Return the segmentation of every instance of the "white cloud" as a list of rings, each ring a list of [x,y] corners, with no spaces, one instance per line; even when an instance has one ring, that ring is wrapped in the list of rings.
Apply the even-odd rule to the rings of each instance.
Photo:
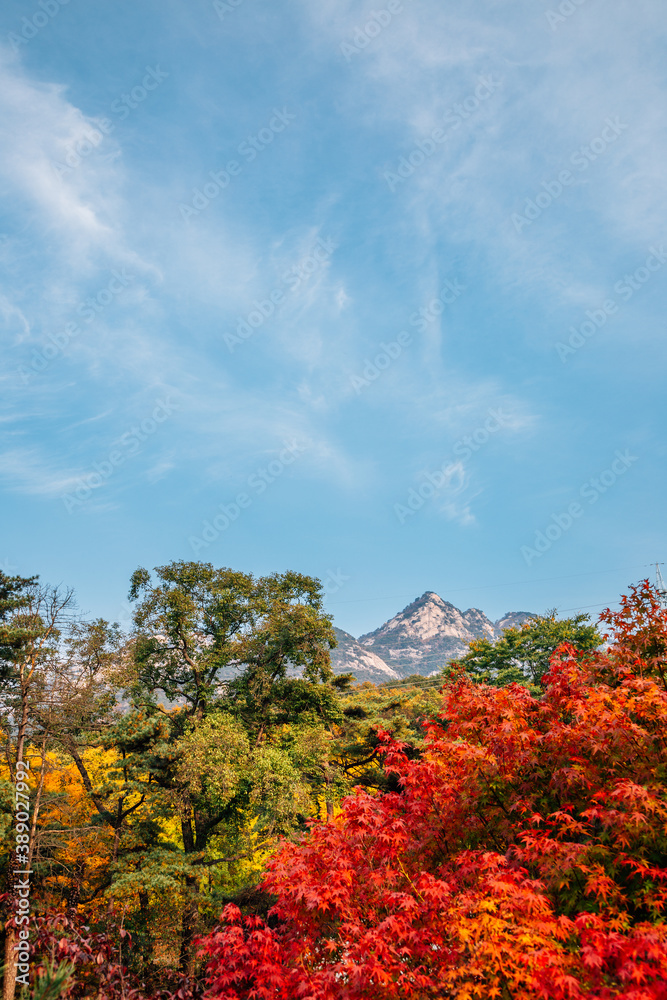
[[[83,150],[90,137],[100,136],[110,149],[115,148],[113,137],[102,138],[96,119],[88,117],[66,100],[63,86],[32,82],[22,70],[17,56],[13,56],[5,49],[0,49],[0,137],[6,150],[2,164],[2,174],[25,211],[37,213],[43,225],[54,227],[63,248],[81,268],[91,267],[100,252],[127,259],[129,255],[123,249],[121,236],[112,220],[117,208],[118,169],[104,164],[92,142],[90,152],[81,159],[80,167],[69,168],[64,163],[69,151],[74,156],[78,147]],[[57,164],[64,168],[59,177]]]
[[[15,448],[0,454],[0,475],[12,490],[23,494],[50,498],[59,496],[77,487],[79,478],[77,474],[54,469],[38,448]]]
[[[655,5],[618,0],[611,19],[604,5],[586,4],[553,32],[539,7],[501,5],[495,14],[486,3],[405,3],[402,12],[340,71],[341,92],[370,135],[392,126],[396,136],[395,157],[378,166],[378,180],[437,125],[442,125],[446,110],[470,94],[481,75],[502,80],[502,84],[396,192],[402,209],[411,214],[413,231],[422,232],[426,254],[434,250],[444,232],[450,243],[480,247],[499,284],[516,291],[545,294],[553,304],[588,304],[605,295],[613,254],[648,245],[667,225],[667,195],[663,182],[667,142],[661,59],[667,24]],[[344,38],[371,16],[373,8],[365,4],[332,3],[302,5],[318,45],[334,53]],[[566,167],[574,171],[575,183],[558,203],[518,234],[509,219]],[[586,171],[573,170],[569,157],[598,137],[608,118],[619,116],[629,127]],[[591,53],[605,53],[605,59],[592,58]]]
[[[9,300],[5,295],[0,294],[0,319],[6,332],[14,345],[19,344],[28,339],[30,335],[30,324],[28,319],[20,308]]]

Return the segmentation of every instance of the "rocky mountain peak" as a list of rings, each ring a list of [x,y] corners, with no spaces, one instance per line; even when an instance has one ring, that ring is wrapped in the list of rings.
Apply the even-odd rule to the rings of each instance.
[[[364,634],[357,640],[338,630],[339,640],[345,635],[341,648],[332,654],[332,662],[337,673],[348,671],[366,679],[386,680],[396,676],[404,677],[414,673],[425,675],[436,672],[449,661],[465,654],[469,644],[475,638],[497,638],[505,628],[518,626],[532,615],[525,612],[510,612],[494,624],[480,609],[471,608],[464,612],[432,591],[427,591],[374,631]]]
[[[475,610],[464,613],[450,603],[445,601],[433,592],[426,592],[378,629],[360,637],[359,642],[363,645],[375,648],[380,642],[385,646],[387,641],[397,642],[407,640],[426,642],[445,637],[472,638],[482,629],[489,634],[493,635],[493,626],[483,614]],[[467,615],[472,615],[471,621],[467,620]]]

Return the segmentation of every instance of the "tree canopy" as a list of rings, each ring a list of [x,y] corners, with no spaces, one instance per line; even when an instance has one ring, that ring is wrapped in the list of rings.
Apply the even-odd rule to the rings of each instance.
[[[519,683],[500,688],[474,682],[463,674],[446,689],[438,720],[429,723],[427,743],[418,759],[409,760],[401,744],[386,737],[384,766],[398,777],[400,790],[379,796],[360,789],[331,824],[315,823],[301,841],[286,843],[269,862],[263,887],[277,898],[268,923],[227,906],[221,926],[202,943],[209,962],[210,997],[220,1000],[286,1000],[297,997],[325,1000],[421,1000],[446,997],[599,998],[664,998],[667,979],[667,930],[663,914],[667,900],[666,683],[667,614],[646,586],[625,599],[620,613],[607,613],[611,644],[607,650],[582,650],[564,643],[553,656],[538,697]]]
[[[4,753],[0,768],[0,847],[8,885],[13,885],[14,823],[19,814],[31,871],[31,995],[39,997],[182,1000],[355,1000],[509,998],[572,1000],[666,1000],[667,806],[667,612],[648,583],[633,589],[618,611],[602,613],[598,630],[582,615],[561,621],[548,614],[492,642],[473,644],[468,655],[436,679],[415,677],[375,687],[332,675],[328,654],[335,640],[318,581],[294,572],[259,577],[195,562],[177,562],[133,575],[134,628],[127,636],[114,623],[79,618],[71,592],[42,585],[35,578],[0,578],[0,688]],[[17,931],[13,896],[0,893],[7,965],[3,1000],[9,1000]],[[20,807],[11,780],[22,754],[27,768]]]
[[[558,619],[555,612],[542,616],[536,616],[526,621],[519,627],[510,627],[497,639],[479,638],[470,643],[469,651],[458,661],[472,679],[497,686],[502,686],[514,682],[538,686],[549,668],[551,656],[562,643],[569,643],[581,650],[593,650],[601,644],[602,637],[586,614],[578,614],[572,618]],[[446,675],[451,675],[453,667],[449,665],[445,670]]]

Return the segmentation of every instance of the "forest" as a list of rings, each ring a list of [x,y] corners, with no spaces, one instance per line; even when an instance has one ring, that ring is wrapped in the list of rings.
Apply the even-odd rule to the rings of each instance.
[[[132,575],[133,629],[125,635],[116,623],[82,617],[72,591],[30,578],[0,574],[0,804],[3,997],[192,1000],[414,1000],[520,998],[660,1000],[667,997],[667,608],[649,581],[630,587],[616,611],[605,610],[594,625],[587,616],[537,616],[495,641],[480,639],[438,675],[377,686],[332,673],[329,654],[336,641],[319,580],[292,571],[261,577],[201,562],[176,562]]]

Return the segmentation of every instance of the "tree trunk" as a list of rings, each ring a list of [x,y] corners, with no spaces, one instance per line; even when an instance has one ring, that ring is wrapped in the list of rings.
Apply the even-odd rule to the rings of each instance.
[[[35,848],[37,832],[37,823],[41,802],[41,797],[43,790],[46,767],[46,744],[48,733],[44,732],[41,751],[41,761],[40,776],[35,796],[31,822],[28,859],[27,869],[32,869],[32,862]]]
[[[152,974],[153,966],[153,936],[151,930],[150,912],[149,903],[149,893],[144,889],[140,889],[139,894],[141,933],[140,944],[142,955],[142,973],[145,977],[147,973]]]
[[[325,793],[325,800],[327,820],[329,823],[333,822],[334,816],[334,805],[331,796],[330,790],[332,783],[331,775],[328,767],[325,771],[325,784],[326,788]]]
[[[21,707],[21,718],[18,726],[17,737],[17,744],[16,763],[17,765],[23,761],[23,752],[28,723],[28,705],[29,683],[33,671],[31,671],[26,681],[25,676],[25,666],[21,664],[20,675]]]
[[[196,896],[198,889],[198,879],[192,875],[187,875],[185,879],[185,888],[186,896],[182,913],[181,928],[181,939],[179,967],[182,972],[191,977],[194,975],[196,957],[194,946],[194,939],[198,932],[199,908]]]
[[[5,921],[4,930],[4,963],[3,989],[2,996],[3,1000],[14,1000],[16,987],[17,961],[17,953],[15,949],[18,939],[16,928],[8,925]],[[15,916],[15,890],[14,885],[16,877],[13,870],[16,868],[17,856],[13,850],[9,855],[7,871],[6,886],[9,897],[4,907],[6,922]]]
[[[17,960],[17,952],[15,947],[18,942],[18,935],[15,927],[5,925],[4,969],[3,984],[3,1000],[14,1000],[16,990]],[[18,765],[23,762],[23,753],[28,721],[28,685],[25,680],[24,673],[24,666],[22,665],[20,675],[21,701],[21,715],[17,735],[17,746],[16,761],[13,778],[18,781]],[[9,894],[8,908],[10,918],[16,915],[14,906],[16,899],[14,884],[17,877],[14,870],[18,868],[18,855],[13,851],[8,859],[7,884]],[[20,865],[30,870],[30,862],[23,860]]]
[[[17,959],[17,953],[14,946],[17,942],[16,928],[5,926],[4,968],[3,989],[3,1000],[14,1000],[16,987]]]
[[[15,900],[14,881],[22,876],[16,874],[15,870],[24,867],[29,871],[32,867],[32,862],[36,838],[37,821],[41,802],[45,771],[45,734],[42,752],[42,764],[39,782],[33,807],[29,838],[29,851],[26,862],[25,858],[18,863],[18,856],[14,853],[9,857],[7,885],[10,895],[10,916],[14,916],[12,904]],[[15,949],[18,939],[16,928],[6,925],[5,930],[3,1000],[14,1000],[16,988],[17,960],[17,953]],[[17,764],[23,761],[23,753],[25,733],[27,725],[27,702],[25,700],[19,736],[19,743],[17,755]],[[15,770],[15,778],[19,777]]]
[[[194,939],[196,935],[199,915],[196,896],[198,888],[198,881],[195,875],[185,875],[185,896],[181,920],[181,938],[179,962],[180,971],[189,976],[193,975],[195,962]],[[181,824],[185,856],[195,854],[196,847],[191,819],[189,815],[181,819]]]

